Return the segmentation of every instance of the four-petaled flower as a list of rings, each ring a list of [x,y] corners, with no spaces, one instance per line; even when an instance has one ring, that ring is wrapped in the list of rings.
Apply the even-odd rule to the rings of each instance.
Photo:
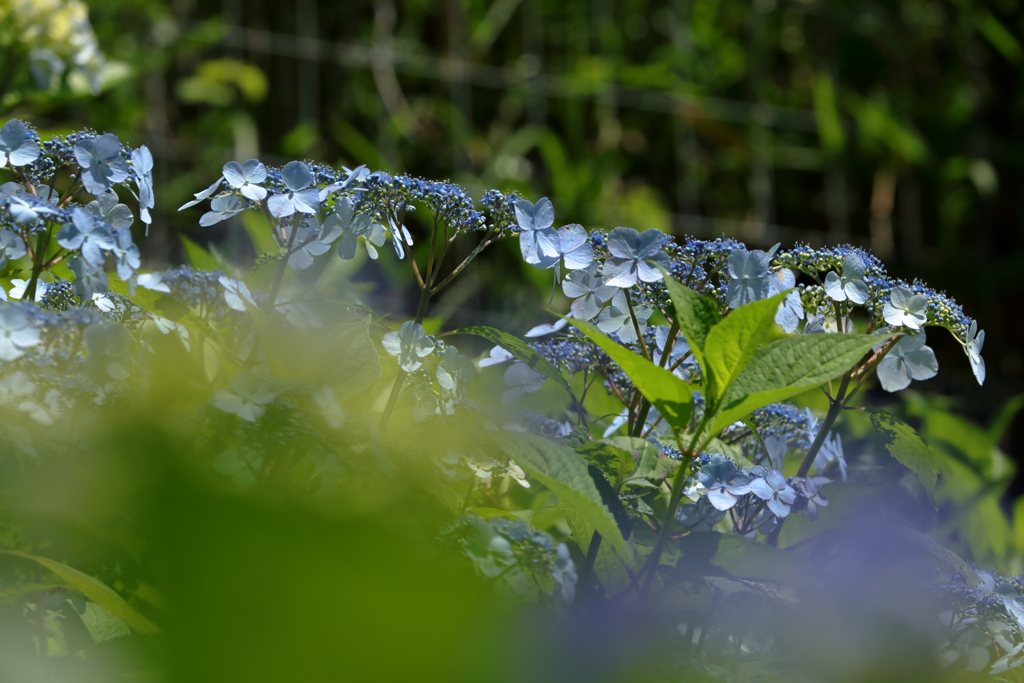
[[[938,363],[933,350],[925,344],[925,334],[923,330],[915,334],[905,336],[896,343],[878,365],[876,371],[882,387],[885,391],[894,392],[904,389],[914,380],[920,381],[932,378],[938,373]]]
[[[201,226],[206,227],[213,225],[234,216],[246,209],[245,200],[236,195],[223,195],[213,199],[211,203],[211,210],[206,213],[201,217],[199,222]]]
[[[607,237],[607,247],[612,256],[607,261],[604,268],[604,276],[608,285],[625,288],[632,287],[638,280],[649,283],[660,281],[662,277],[661,269],[668,270],[671,265],[670,257],[663,250],[666,237],[661,231],[652,228],[640,233],[631,228],[617,227]]]
[[[445,350],[443,357],[436,370],[436,377],[443,390],[458,399],[464,398],[467,390],[466,384],[475,375],[475,368],[471,359],[463,355],[453,346],[448,346]]]
[[[24,243],[20,237],[12,229],[4,228],[0,230],[0,270],[4,267],[8,260],[13,260],[23,257],[27,252]]]
[[[309,187],[313,182],[313,177],[306,165],[297,161],[291,161],[281,170],[281,177],[289,191],[271,196],[267,199],[267,206],[271,214],[278,218],[282,218],[293,215],[296,211],[313,215],[319,211],[320,203],[318,189]]]
[[[593,268],[570,272],[561,285],[565,295],[574,300],[571,306],[572,317],[582,321],[590,321],[601,311],[601,305],[613,297],[618,290],[614,287],[606,284],[601,276],[597,274]]]
[[[826,275],[824,286],[825,293],[835,301],[842,301],[849,300],[853,303],[860,305],[865,303],[870,297],[870,293],[866,284],[863,279],[865,272],[865,265],[862,258],[854,253],[849,253],[843,256],[841,274],[831,271]]]
[[[87,210],[114,229],[119,230],[130,227],[133,221],[133,216],[128,206],[120,203],[117,195],[111,188],[97,195],[95,200],[86,205]]]
[[[750,491],[759,498],[766,501],[768,509],[778,517],[783,518],[789,514],[790,508],[797,496],[796,492],[786,481],[785,477],[777,471],[772,470],[765,477],[753,479],[750,483]]]
[[[246,311],[246,303],[253,307],[257,306],[247,286],[244,282],[221,275],[218,279],[219,283],[225,288],[224,294],[225,300],[229,308],[242,312]]]
[[[122,146],[116,135],[105,134],[92,139],[78,141],[74,149],[76,159],[82,170],[81,179],[87,192],[98,195],[115,183],[121,182],[129,177],[130,170],[126,161],[121,155]]]
[[[435,351],[435,344],[426,334],[421,325],[413,321],[406,321],[398,331],[392,331],[385,334],[382,341],[383,348],[390,354],[398,357],[400,368],[406,372],[413,372],[422,366],[422,359]]]
[[[616,334],[623,343],[634,343],[638,341],[636,329],[638,326],[641,333],[646,329],[648,320],[653,313],[653,307],[649,305],[642,305],[634,307],[634,311],[636,318],[636,326],[630,313],[626,299],[629,294],[620,290],[612,298],[611,305],[602,310],[597,320],[596,324],[599,329],[609,335]]]
[[[911,290],[901,287],[895,287],[892,291],[889,302],[884,305],[883,316],[886,322],[893,326],[904,326],[916,330],[921,328],[927,321],[927,311],[928,299],[922,294],[914,294]]]
[[[727,289],[726,298],[729,306],[734,309],[751,302],[763,299],[769,296],[771,289],[771,274],[769,268],[770,254],[760,250],[748,251],[737,249],[730,253],[727,264],[727,269],[730,279]]]
[[[236,374],[231,383],[231,390],[221,390],[214,395],[212,403],[218,408],[226,412],[232,413],[244,420],[254,422],[264,414],[267,405],[275,399],[278,392],[274,390],[270,382],[248,371],[243,370]]]
[[[713,454],[710,462],[699,470],[698,475],[699,482],[708,490],[707,498],[717,510],[727,510],[733,507],[742,495],[750,492],[750,477],[739,470],[731,460],[720,454]]]
[[[702,496],[695,502],[687,503],[679,507],[677,514],[677,520],[685,526],[690,527],[692,532],[702,532],[711,531],[713,527],[725,517],[727,510],[715,508],[707,496]]]
[[[832,483],[830,479],[823,477],[809,477],[805,478],[797,477],[793,477],[789,479],[789,483],[798,494],[798,499],[796,503],[804,502],[807,515],[812,521],[816,521],[817,517],[817,506],[828,507],[828,501],[819,491],[819,487],[825,484]]]
[[[514,460],[510,459],[507,465],[507,470],[510,477],[516,481],[521,486],[525,488],[530,488],[531,484],[527,480],[525,471],[517,464],[516,464]]]
[[[985,340],[985,332],[977,330],[977,323],[972,321],[967,333],[966,342],[964,349],[968,357],[973,372],[980,386],[984,383],[986,375],[986,369],[985,362],[981,355],[981,351]]]
[[[560,258],[558,232],[552,227],[554,220],[554,211],[552,203],[546,198],[541,198],[535,205],[524,199],[517,199],[515,206],[515,212],[520,229],[520,245],[522,256],[527,263],[542,268],[552,267]]]
[[[15,360],[24,354],[26,350],[40,343],[41,339],[39,331],[34,327],[28,313],[14,306],[0,306],[0,360],[9,361]]]
[[[267,174],[265,165],[257,159],[250,159],[241,164],[236,161],[232,161],[225,164],[222,169],[223,177],[230,186],[240,191],[242,195],[251,200],[258,202],[263,200],[267,195],[267,190],[260,185],[266,180]]]
[[[507,406],[513,404],[526,394],[539,390],[545,384],[545,375],[533,369],[523,361],[515,361],[505,372],[503,378],[505,384],[511,388],[502,395],[502,405]]]
[[[11,196],[9,202],[8,208],[13,219],[18,223],[22,225],[30,225],[40,220],[43,214],[52,214],[57,212],[48,205],[33,202],[21,196]]]
[[[313,264],[315,256],[321,255],[330,250],[332,242],[341,234],[335,230],[329,232],[321,229],[315,216],[310,215],[304,217],[292,242],[292,251],[288,258],[288,265],[294,270],[304,270]],[[275,237],[281,246],[285,247],[291,239],[292,226],[288,225],[285,229],[285,236],[280,236],[275,230]]]
[[[371,222],[371,217],[367,214],[355,214],[352,201],[346,196],[336,202],[335,211],[326,218],[323,225],[323,232],[333,241],[338,235],[342,236],[338,249],[339,257],[346,260],[354,258],[357,248],[359,236],[363,238],[367,252],[371,259],[375,259],[379,256],[375,247],[383,246],[386,240],[386,232],[381,225]]]
[[[845,460],[843,448],[840,436],[836,433],[830,432],[825,438],[819,451],[815,457],[814,465],[817,472],[823,472],[829,464],[834,461],[838,464],[840,471],[842,480],[846,482],[847,476],[847,465]]]
[[[490,351],[488,357],[481,359],[478,363],[479,367],[483,368],[513,360],[514,356],[510,352],[499,346],[495,346]]]
[[[104,260],[104,251],[113,249],[115,245],[114,237],[108,225],[97,220],[91,212],[81,207],[76,207],[72,213],[72,222],[66,224],[58,231],[57,240],[59,245],[69,250],[80,249],[83,259],[93,267],[101,267]]]
[[[152,172],[153,168],[153,158],[149,149],[144,145],[132,152],[131,156],[132,166],[136,174],[136,185],[139,192],[137,198],[140,208],[140,217],[147,225],[147,236],[148,234],[148,225],[153,221],[148,210],[155,207]]]
[[[13,119],[5,123],[0,130],[0,168],[4,168],[8,163],[12,166],[22,166],[33,162],[39,157],[40,149],[35,139],[31,136],[27,127],[21,120]]]
[[[593,247],[584,227],[578,224],[572,224],[559,228],[556,232],[558,238],[557,249],[559,257],[553,265],[557,265],[560,259],[564,259],[565,267],[569,270],[577,270],[586,268],[592,264],[594,259]]]

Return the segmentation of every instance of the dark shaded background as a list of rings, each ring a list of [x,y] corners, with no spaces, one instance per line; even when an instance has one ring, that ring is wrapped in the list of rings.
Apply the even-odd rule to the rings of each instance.
[[[131,66],[130,74],[95,98],[36,92],[26,82],[3,100],[3,113],[31,119],[47,133],[94,125],[153,149],[157,163],[157,220],[144,248],[150,267],[184,260],[177,235],[213,243],[231,259],[246,265],[254,255],[241,226],[228,222],[208,231],[198,228],[198,208],[178,214],[173,210],[214,178],[224,161],[257,156],[269,164],[299,157],[456,180],[478,195],[489,186],[553,198],[560,224],[578,222],[594,230],[624,225],[708,238],[726,235],[759,247],[805,241],[815,245],[849,242],[873,248],[899,277],[918,278],[953,295],[987,332],[988,382],[979,389],[959,346],[942,333],[929,337],[943,369],[920,389],[954,397],[954,408],[983,423],[1024,386],[1024,332],[1018,310],[1024,287],[1021,126],[1024,14],[1012,0],[875,2],[834,0],[628,0],[485,0],[329,2],[107,0],[89,3],[92,22],[106,55]],[[452,327],[472,320],[520,332],[537,321],[549,274],[523,270],[514,244],[505,244],[444,297],[436,310]],[[367,294],[387,311],[408,307],[406,274],[388,265],[386,258],[363,271]],[[1023,463],[1024,420],[1018,418],[1002,446]]]

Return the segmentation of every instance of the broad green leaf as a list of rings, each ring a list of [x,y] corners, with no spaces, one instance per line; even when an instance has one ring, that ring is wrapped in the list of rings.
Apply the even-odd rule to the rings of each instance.
[[[220,270],[224,270],[224,264],[208,250],[182,234],[180,238],[190,264],[194,269],[207,271]]]
[[[772,326],[779,305],[787,293],[782,293],[773,297],[747,304],[736,309],[708,331],[704,351],[707,376],[706,382],[710,398],[716,403],[746,366]]]
[[[751,360],[725,393],[718,405],[710,433],[714,434],[758,408],[789,398],[840,376],[855,366],[878,340],[878,336],[855,334],[815,334],[783,338],[758,349]]]
[[[615,550],[602,538],[593,566],[593,571],[608,596],[613,595],[625,589],[630,585],[631,579],[624,563],[620,561]],[[587,521],[584,516],[571,506],[563,505],[564,517],[574,538],[578,540],[582,555],[586,556],[593,537],[594,529]],[[581,571],[578,566],[577,572]]]
[[[704,351],[707,337],[710,331],[721,319],[717,303],[708,296],[696,292],[678,282],[665,271],[664,281],[671,297],[677,321],[687,341],[696,360],[706,370]]]
[[[629,541],[629,520],[614,490],[597,467],[588,463],[576,452],[565,446],[536,435],[521,433],[500,433],[492,437],[496,445],[537,481],[553,492],[561,502],[571,506],[582,515],[589,525],[612,547],[623,562],[633,564],[634,552]],[[589,543],[588,539],[579,544],[583,546]]]
[[[584,444],[576,449],[585,460],[596,466],[606,475],[613,486],[617,487],[636,470],[637,462],[628,445],[620,446],[607,439],[602,441],[594,441]],[[629,437],[619,437],[627,439]]]
[[[80,617],[93,639],[97,643],[116,638],[130,635],[130,630],[124,621],[96,603],[88,602]]]
[[[635,467],[627,477],[627,481],[632,481],[640,479],[652,481],[661,481],[671,474],[680,463],[666,456],[662,455],[655,445],[644,439],[633,437],[613,437],[602,441],[617,447],[629,451],[635,463]]]
[[[583,332],[600,348],[611,357],[630,378],[639,391],[656,407],[674,429],[683,430],[688,425],[693,406],[692,392],[688,383],[682,380],[669,371],[660,367],[613,341],[592,324],[570,319],[571,323]]]
[[[575,404],[575,397],[572,390],[560,371],[542,356],[520,339],[512,335],[487,326],[471,326],[457,329],[448,334],[470,334],[482,337],[503,348],[516,358],[528,364],[532,369],[545,375],[553,380],[565,390]]]
[[[676,572],[689,576],[715,576],[735,579],[766,580],[781,582],[791,581],[800,577],[805,567],[801,559],[785,551],[754,540],[731,534],[710,531],[687,534],[676,543],[682,555],[676,565]]]
[[[89,599],[122,620],[137,632],[148,634],[159,632],[158,627],[151,622],[127,603],[116,592],[100,581],[74,568],[47,558],[13,550],[0,550],[2,552],[34,561],[62,579],[70,586],[80,591]]]
[[[930,493],[934,493],[938,477],[940,456],[922,439],[912,427],[900,421],[890,414],[880,409],[869,409],[871,420],[890,455],[913,472]]]

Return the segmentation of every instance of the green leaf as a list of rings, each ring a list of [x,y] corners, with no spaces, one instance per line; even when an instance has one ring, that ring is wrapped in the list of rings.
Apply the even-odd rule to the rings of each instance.
[[[611,357],[630,378],[638,389],[659,411],[675,430],[684,430],[688,424],[693,407],[692,392],[688,383],[677,377],[669,371],[656,365],[615,342],[605,335],[595,326],[586,322],[570,319],[571,323],[583,332],[600,348]]]
[[[109,611],[95,603],[89,601],[80,617],[93,639],[97,643],[116,638],[130,635],[130,630],[123,620],[114,615]]]
[[[631,543],[627,541],[630,534],[628,517],[611,485],[597,467],[588,463],[576,452],[565,446],[532,434],[506,432],[491,436],[497,446],[535,479],[554,493],[562,503],[569,505],[579,512],[591,527],[603,536],[604,542],[609,544],[624,563],[633,565],[634,553]],[[589,539],[579,539],[581,548],[589,543]]]
[[[710,433],[714,434],[758,408],[789,398],[840,376],[855,366],[879,339],[876,335],[848,334],[815,334],[783,338],[758,349],[748,364],[732,384],[719,402]]]
[[[766,580],[781,582],[790,581],[801,576],[802,560],[790,553],[754,540],[731,534],[709,531],[689,534],[677,541],[677,547],[682,554],[676,565],[676,572],[689,576],[715,576],[733,579]]]
[[[207,271],[220,270],[224,270],[225,264],[208,250],[201,246],[196,242],[181,234],[180,238],[190,264],[194,269]]]
[[[534,370],[552,379],[567,392],[567,393],[575,405],[576,400],[571,388],[558,369],[524,342],[515,336],[487,326],[471,326],[457,329],[448,334],[470,334],[482,337],[503,348],[516,358],[526,363]]]
[[[633,437],[624,437],[620,436],[603,440],[603,442],[629,452],[634,462],[634,468],[625,479],[630,482],[640,479],[655,481],[661,481],[671,474],[680,463],[679,462],[661,454],[659,450],[655,445],[644,439]]]
[[[636,469],[637,462],[628,446],[621,447],[607,440],[586,443],[576,449],[585,460],[599,468],[616,488]]]
[[[70,586],[82,592],[88,598],[122,620],[137,632],[148,634],[160,632],[158,627],[151,622],[127,603],[112,589],[98,580],[74,568],[47,558],[13,550],[0,550],[0,552],[24,558],[38,563],[59,577]]]
[[[871,420],[890,455],[913,472],[930,493],[934,493],[938,477],[940,456],[922,439],[912,427],[902,422],[890,414],[880,409],[869,409]]]
[[[708,296],[691,290],[672,278],[668,273],[664,271],[664,281],[671,297],[678,324],[690,346],[692,353],[702,368],[706,370],[704,353],[707,337],[711,330],[721,319],[717,302]]]
[[[747,365],[774,323],[774,318],[780,303],[788,293],[782,293],[773,297],[744,305],[734,310],[720,322],[710,329],[706,337],[704,351],[707,375],[707,384],[709,396],[714,402],[718,401]]]

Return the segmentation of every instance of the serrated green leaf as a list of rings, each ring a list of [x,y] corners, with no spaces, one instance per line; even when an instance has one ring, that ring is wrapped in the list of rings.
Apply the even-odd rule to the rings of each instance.
[[[728,389],[718,404],[710,433],[714,434],[758,408],[789,398],[840,376],[855,366],[879,339],[874,335],[852,334],[815,334],[783,338],[758,349],[748,364]]]
[[[684,430],[688,424],[693,408],[693,397],[689,384],[665,369],[660,367],[613,341],[592,324],[572,319],[569,321],[579,329],[600,348],[611,357],[630,378],[639,391],[655,406],[673,429]]]
[[[130,629],[124,621],[96,603],[88,602],[80,617],[96,644],[109,640],[130,635]]]
[[[158,628],[121,598],[115,591],[97,579],[67,565],[47,558],[13,550],[0,550],[0,552],[20,557],[36,562],[85,595],[93,602],[101,606],[123,621],[136,631],[147,634],[160,632]]]
[[[904,423],[885,411],[878,409],[869,409],[871,420],[890,455],[913,472],[930,493],[934,493],[939,471],[939,456],[917,433],[911,426]]]
[[[457,329],[449,334],[469,334],[482,337],[503,348],[516,358],[526,363],[534,370],[541,373],[555,381],[558,385],[564,389],[574,404],[576,400],[571,388],[558,369],[524,342],[515,336],[487,326],[471,326]]]
[[[588,463],[572,449],[539,436],[530,434],[504,432],[492,436],[496,445],[531,476],[554,493],[562,503],[569,505],[581,514],[588,524],[604,538],[603,542],[609,544],[624,563],[633,565],[635,553],[628,539],[630,534],[628,517],[613,488],[597,467]],[[590,543],[588,539],[581,542],[581,546]]]
[[[664,273],[664,281],[669,292],[680,329],[690,346],[692,354],[706,372],[705,355],[706,341],[711,329],[722,319],[716,302],[709,297],[692,290],[673,279],[668,273]]]
[[[714,403],[718,401],[747,365],[771,328],[779,305],[787,293],[782,293],[773,297],[747,304],[736,309],[709,330],[706,337],[704,352],[706,365],[708,394]]]

